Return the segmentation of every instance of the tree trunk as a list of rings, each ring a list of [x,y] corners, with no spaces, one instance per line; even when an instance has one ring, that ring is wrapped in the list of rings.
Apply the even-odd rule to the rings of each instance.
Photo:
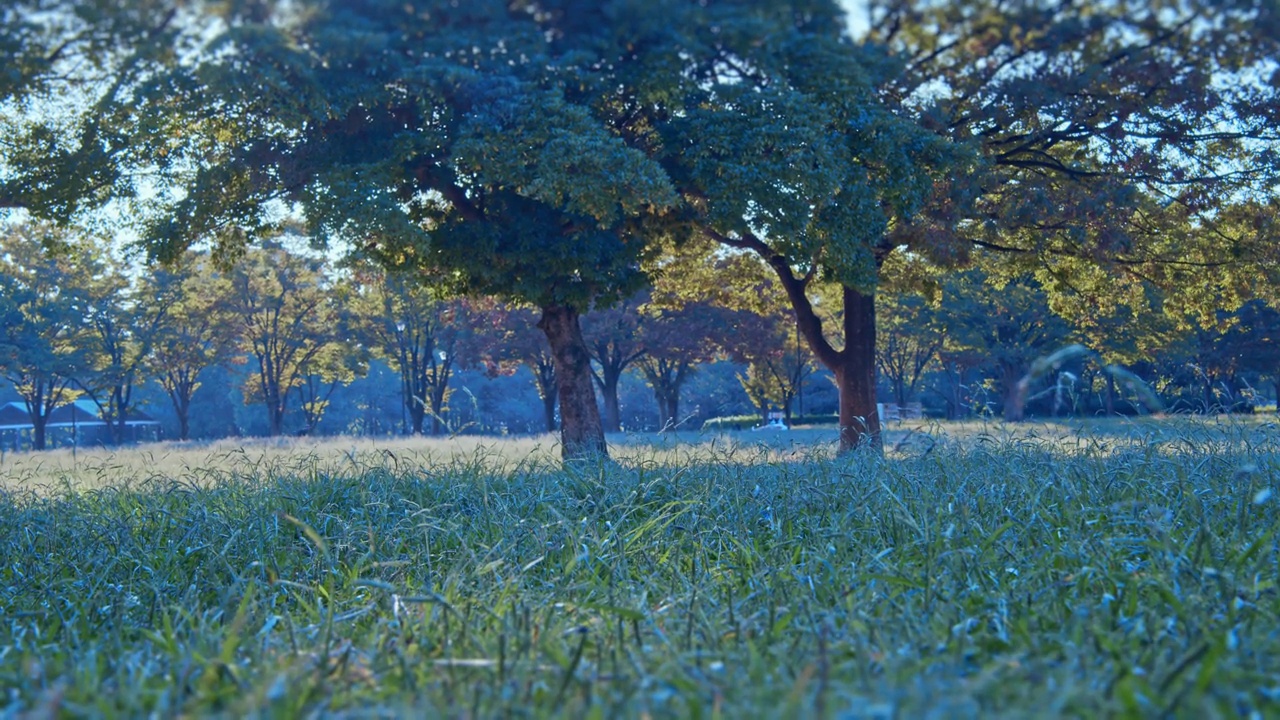
[[[557,392],[549,392],[543,395],[542,399],[544,407],[544,416],[547,433],[555,433],[557,430],[556,414],[557,396]]]
[[[46,449],[46,428],[47,416],[43,418],[33,418],[33,427],[32,446],[34,450],[41,451]]]
[[[179,441],[189,441],[190,431],[190,405],[194,390],[191,383],[184,382],[173,378],[168,391],[179,426]]]
[[[846,286],[843,290],[845,347],[840,353],[840,361],[836,367],[832,367],[839,393],[840,453],[848,452],[860,447],[869,446],[878,451],[882,449],[881,429],[876,400],[876,323],[874,294],[865,294]]]
[[[606,367],[602,375],[602,380],[600,384],[603,404],[603,423],[605,431],[614,433],[621,432],[620,415],[620,405],[618,395],[619,375],[610,373]]]
[[[438,390],[434,387],[430,393],[430,399],[432,422],[432,435],[437,436],[442,435],[444,431],[444,424],[441,419],[444,411],[444,397],[443,387]]]
[[[825,335],[821,320],[806,293],[807,280],[796,276],[783,255],[774,253],[761,243],[755,250],[774,270],[786,291],[796,316],[797,326],[816,358],[834,374],[840,398],[839,405],[840,452],[845,453],[860,447],[870,447],[882,452],[881,428],[877,409],[876,376],[877,370],[875,296],[874,290],[866,295],[851,287],[843,287],[844,318],[843,323],[845,347],[837,352]]]
[[[669,423],[669,419],[667,413],[667,405],[661,392],[655,389],[654,394],[658,415],[658,431],[662,432],[666,430]]]
[[[566,460],[599,456],[608,457],[602,421],[596,399],[590,363],[590,355],[581,331],[578,311],[570,307],[554,305],[542,308],[543,314],[537,326],[545,333],[555,360],[561,418],[562,457]]]
[[[269,425],[268,433],[272,437],[277,437],[283,435],[283,415],[284,417],[283,401],[277,388],[279,386],[272,386],[272,391],[267,393],[267,405]]]
[[[1114,375],[1110,372],[1105,372],[1106,380],[1105,411],[1107,416],[1115,416],[1115,384]]]
[[[405,405],[408,409],[412,435],[424,435],[425,409],[422,403],[418,402],[415,398],[411,397]]]
[[[1003,365],[1002,370],[1003,410],[1003,417],[1006,422],[1022,422],[1025,418],[1025,393],[1020,384],[1021,378],[1017,368],[1010,365]]]
[[[557,432],[556,410],[558,387],[553,358],[533,356],[524,359],[527,366],[532,371],[539,396],[543,403],[546,432],[553,433]]]

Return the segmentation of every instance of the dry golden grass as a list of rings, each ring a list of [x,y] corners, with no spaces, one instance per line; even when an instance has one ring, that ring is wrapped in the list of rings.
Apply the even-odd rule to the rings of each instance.
[[[292,474],[375,468],[396,471],[425,471],[462,460],[499,473],[523,465],[554,465],[559,457],[558,438],[548,435],[498,438],[481,436],[365,438],[351,437],[295,438],[231,438],[210,442],[165,442],[120,448],[100,447],[0,454],[0,488],[45,493],[96,489],[140,482],[156,482],[204,485],[223,477],[247,473]],[[968,446],[1028,441],[1057,453],[1097,455],[1137,446],[1166,445],[1181,452],[1191,447],[1223,449],[1277,436],[1274,416],[1188,416],[1094,419],[1008,424],[994,419],[947,422],[928,420],[891,423],[884,432],[885,448],[891,458],[929,452],[940,444]],[[629,434],[610,436],[612,456],[624,464],[665,464],[714,460],[737,464],[827,457],[836,450],[833,427],[800,427],[788,432],[757,432]]]

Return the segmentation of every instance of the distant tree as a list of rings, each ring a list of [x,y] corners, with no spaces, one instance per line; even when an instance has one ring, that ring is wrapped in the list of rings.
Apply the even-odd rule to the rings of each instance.
[[[167,312],[150,344],[150,352],[145,359],[146,372],[156,379],[172,403],[178,423],[180,440],[189,440],[192,398],[202,384],[201,378],[207,369],[228,365],[237,354],[240,341],[238,326],[231,312],[231,286],[229,277],[217,271],[209,255],[190,252],[169,268],[146,274],[140,279],[143,296],[172,299]]]
[[[1138,275],[1117,275],[1097,266],[1082,266],[1065,273],[1042,270],[1034,275],[1046,291],[1050,309],[1069,324],[1072,334],[1098,356],[1085,367],[1103,370],[1089,373],[1085,387],[1094,391],[1094,385],[1100,383],[1101,410],[1108,415],[1116,414],[1120,391],[1114,374],[1104,370],[1109,365],[1132,366],[1169,356],[1195,319],[1183,316],[1167,301],[1171,294]],[[1013,263],[1015,273],[1019,263]]]
[[[338,388],[350,386],[354,381],[367,375],[369,371],[370,350],[358,340],[360,320],[351,307],[351,289],[343,283],[328,289],[334,296],[334,315],[337,323],[335,341],[325,345],[301,367],[301,379],[294,385],[305,424],[302,434],[313,434],[330,406],[331,399]]]
[[[737,375],[743,389],[765,419],[771,407],[781,409],[788,424],[792,423],[795,404],[805,381],[813,374],[813,355],[796,328],[794,316],[786,306],[774,306],[773,311],[761,315],[740,310],[729,326],[732,330],[722,341],[731,358],[746,365]]]
[[[443,419],[450,392],[450,381],[457,370],[478,366],[489,360],[500,332],[496,305],[488,299],[448,298],[429,277],[411,272],[362,267],[357,274],[361,290],[357,295],[358,315],[372,342],[401,376],[402,394],[410,426],[408,432],[422,435],[427,417],[431,417],[431,433],[438,436],[443,430]]]
[[[110,248],[102,247],[91,260],[91,282],[87,290],[86,320],[89,328],[86,338],[86,348],[90,354],[90,365],[77,378],[77,384],[96,406],[108,429],[108,438],[114,445],[124,442],[136,385],[157,341],[163,336],[170,321],[169,313],[181,295],[180,278],[168,270],[157,270],[146,279],[133,279],[126,274],[122,260],[112,257]]]
[[[307,380],[314,364],[330,346],[345,342],[340,311],[331,282],[325,275],[323,260],[290,251],[278,244],[269,244],[250,250],[228,274],[231,292],[227,306],[237,325],[243,348],[257,363],[246,390],[246,400],[262,403],[267,413],[269,435],[283,434],[290,393]]]
[[[684,421],[680,412],[681,392],[685,384],[701,364],[711,361],[723,352],[727,334],[733,332],[732,313],[704,301],[697,301],[665,306],[653,304],[643,307],[643,318],[639,327],[638,339],[644,351],[637,364],[648,385],[653,390],[659,413],[659,429],[674,430]]]
[[[508,310],[504,323],[505,333],[502,343],[503,351],[499,357],[507,364],[514,362],[525,365],[532,373],[537,393],[543,404],[543,414],[547,432],[554,433],[558,428],[556,408],[559,395],[557,366],[549,345],[542,333],[538,332],[536,313],[526,309]]]
[[[621,430],[618,388],[620,380],[626,370],[644,357],[645,349],[639,338],[641,320],[640,309],[645,297],[638,295],[619,305],[595,310],[583,316],[583,334],[598,371],[593,367],[593,375],[601,396],[603,407],[603,423],[606,432],[617,432]]]
[[[915,393],[924,374],[937,360],[944,343],[946,328],[937,319],[937,313],[928,300],[917,293],[883,293],[878,303],[877,364],[880,372],[888,381],[893,391],[895,402],[904,406]]]
[[[87,312],[90,305],[90,288],[93,270],[91,240],[74,238],[68,233],[43,225],[7,226],[0,235],[0,316],[6,320],[0,339],[0,374],[22,398],[33,426],[33,448],[45,450],[47,422],[54,409],[77,398],[80,393],[75,387],[75,379],[90,368]]]
[[[1028,276],[990,281],[982,268],[976,268],[948,275],[942,289],[940,322],[947,327],[946,353],[966,353],[979,356],[993,369],[1002,401],[1004,420],[1014,422],[1025,418],[1025,399],[1019,393],[1018,383],[1026,376],[1033,360],[1051,354],[1071,341],[1069,326],[1049,309],[1047,295],[1035,279]]]
[[[1243,370],[1250,371],[1270,380],[1280,411],[1280,310],[1274,305],[1262,300],[1256,300],[1247,304],[1236,313],[1235,323],[1227,333],[1227,342],[1236,349]]]

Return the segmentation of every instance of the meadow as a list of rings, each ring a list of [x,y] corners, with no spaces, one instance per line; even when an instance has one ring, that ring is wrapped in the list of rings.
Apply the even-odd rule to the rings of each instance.
[[[890,430],[884,455],[833,456],[830,429],[706,436],[618,437],[612,462],[560,467],[552,438],[265,442],[6,455],[0,464],[0,712],[10,716],[513,717],[722,717],[941,718],[1036,717],[1263,717],[1280,715],[1280,558],[1277,537],[1280,431],[1273,422],[1175,418],[1064,424],[919,424]]]

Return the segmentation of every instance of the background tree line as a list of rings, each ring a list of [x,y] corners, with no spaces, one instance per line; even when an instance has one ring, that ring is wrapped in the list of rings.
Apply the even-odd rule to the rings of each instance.
[[[30,418],[32,447],[45,446],[45,424],[55,408],[77,399],[93,403],[108,426],[107,442],[123,442],[126,419],[141,410],[163,420],[168,439],[213,438],[230,435],[514,433],[555,432],[559,424],[555,365],[534,311],[490,298],[453,296],[438,282],[368,263],[335,262],[295,242],[269,242],[228,263],[194,250],[162,272],[140,272],[100,237],[76,236],[46,225],[12,225],[0,238],[0,312],[5,330],[0,340],[0,401],[20,402]],[[1106,308],[1085,296],[1057,308],[1042,282],[993,257],[962,272],[941,272],[925,261],[896,260],[884,270],[898,292],[882,294],[879,306],[878,397],[884,403],[918,403],[934,418],[1106,415],[1146,411],[1137,392],[1104,369],[1111,361],[1126,365],[1177,412],[1245,411],[1272,402],[1280,389],[1280,311],[1259,299],[1207,318],[1184,314],[1151,284],[1122,299],[1109,285]],[[782,411],[788,422],[835,422],[836,386],[804,344],[788,301],[767,267],[748,254],[707,253],[682,257],[647,290],[582,317],[596,391],[607,431],[697,429],[708,419]],[[1025,399],[1014,392],[1034,360],[1072,343],[1084,343],[1096,351],[1038,379]],[[707,293],[708,277],[732,277],[735,281]]]

